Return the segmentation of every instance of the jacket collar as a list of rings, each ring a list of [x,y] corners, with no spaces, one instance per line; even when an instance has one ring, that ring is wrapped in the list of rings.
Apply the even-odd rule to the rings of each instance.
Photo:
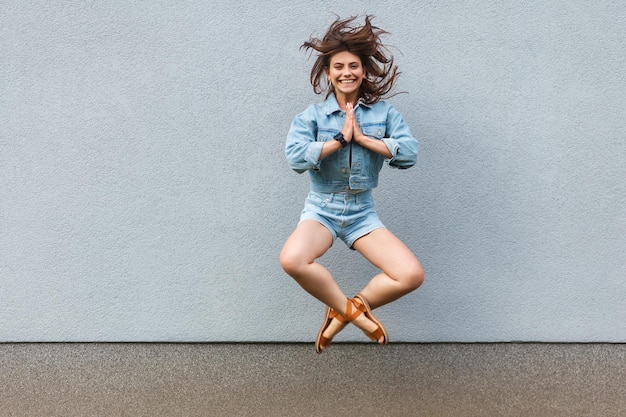
[[[339,106],[336,97],[334,93],[331,93],[325,102],[326,106],[326,114],[329,115],[342,111]],[[371,108],[371,105],[365,104],[360,98],[357,103],[356,107],[362,106],[367,108]]]

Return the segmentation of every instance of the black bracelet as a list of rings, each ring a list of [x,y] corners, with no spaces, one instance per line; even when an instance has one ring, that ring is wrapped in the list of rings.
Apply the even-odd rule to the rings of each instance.
[[[343,135],[342,132],[340,132],[334,136],[334,139],[340,142],[342,148],[345,148],[348,144]]]

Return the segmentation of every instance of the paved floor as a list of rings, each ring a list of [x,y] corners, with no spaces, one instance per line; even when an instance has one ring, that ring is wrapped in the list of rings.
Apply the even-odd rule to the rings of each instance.
[[[336,344],[322,355],[314,354],[312,344],[0,344],[0,415],[4,417],[21,416],[53,417],[128,416],[444,416],[626,416],[626,345],[612,344],[394,344],[384,347],[361,344]]]

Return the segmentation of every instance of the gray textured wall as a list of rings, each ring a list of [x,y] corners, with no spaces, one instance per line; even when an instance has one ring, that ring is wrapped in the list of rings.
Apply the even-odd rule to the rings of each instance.
[[[379,310],[379,318],[386,323],[393,341],[626,341],[626,203],[626,110],[626,5],[612,1],[503,2],[499,1],[439,2],[389,1],[365,7],[362,2],[293,1],[255,2],[90,2],[0,1],[0,341],[312,341],[322,318],[322,307],[282,272],[277,260],[279,250],[296,223],[308,188],[307,177],[290,171],[283,158],[284,138],[293,116],[316,98],[307,83],[311,62],[298,48],[311,34],[320,35],[334,15],[374,13],[378,24],[392,33],[388,40],[403,72],[398,88],[410,92],[392,99],[422,143],[417,167],[407,171],[385,170],[376,196],[381,217],[416,253],[426,268],[427,280],[419,291]],[[361,288],[375,270],[338,242],[323,259],[349,295]],[[337,340],[363,340],[361,333],[348,328]]]

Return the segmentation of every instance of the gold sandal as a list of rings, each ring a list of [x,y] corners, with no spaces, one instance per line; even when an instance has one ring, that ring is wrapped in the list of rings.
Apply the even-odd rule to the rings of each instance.
[[[318,333],[315,344],[315,350],[318,354],[325,350],[332,343],[332,339],[323,336],[323,332],[327,329],[333,319],[335,318],[341,323],[346,324],[349,322],[341,314],[326,305],[325,314],[323,323]]]
[[[370,333],[364,332],[372,341],[377,341],[383,336],[383,342],[379,344],[385,345],[388,344],[389,338],[387,331],[380,321],[377,320],[373,314],[368,302],[362,295],[358,294],[350,300],[356,311],[352,313],[349,309],[346,315],[349,321],[352,321],[363,313],[367,318],[378,326],[377,329]]]

